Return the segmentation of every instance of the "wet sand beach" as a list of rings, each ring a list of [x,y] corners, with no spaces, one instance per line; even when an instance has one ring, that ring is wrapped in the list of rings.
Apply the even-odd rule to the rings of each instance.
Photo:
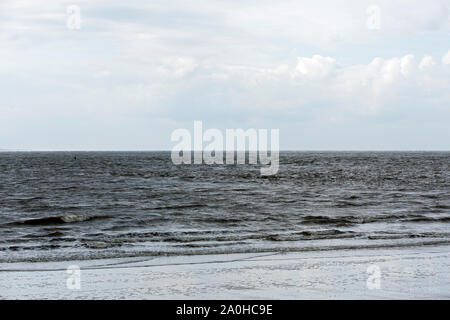
[[[171,257],[138,257],[130,259],[119,259],[34,263],[4,263],[0,265],[0,298],[5,299],[450,299],[450,274],[450,251],[448,246],[428,246],[408,248],[344,250],[286,253],[239,254]],[[80,279],[80,289],[68,289],[67,280],[71,275],[67,273],[67,266],[77,265],[81,268]],[[379,289],[373,281],[373,265],[380,271]]]

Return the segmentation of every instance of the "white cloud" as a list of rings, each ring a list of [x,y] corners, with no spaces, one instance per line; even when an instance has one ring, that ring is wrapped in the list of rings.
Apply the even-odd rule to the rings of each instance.
[[[323,57],[319,55],[315,55],[311,58],[299,57],[296,69],[300,74],[306,76],[315,78],[319,78],[327,76],[331,73],[334,68],[336,60],[330,57]]]
[[[412,54],[402,57],[400,61],[401,72],[404,77],[407,78],[414,75],[416,71],[417,67],[414,55],[410,55]]]
[[[443,56],[442,61],[442,63],[445,65],[450,65],[450,50]]]
[[[365,114],[369,111],[373,114],[383,110],[384,106],[389,105],[401,96],[408,94],[408,100],[417,103],[432,90],[435,95],[434,100],[443,103],[448,103],[444,88],[450,85],[450,79],[442,68],[437,65],[431,56],[425,56],[418,64],[414,55],[409,54],[399,58],[395,57],[390,59],[374,58],[369,64],[342,65],[334,58],[315,55],[311,57],[298,57],[297,65],[288,65],[284,64],[270,68],[254,68],[224,69],[220,71],[221,78],[225,84],[239,84],[240,88],[247,93],[246,97],[247,105],[257,105],[272,112],[292,110],[303,110],[306,106],[310,109],[314,106],[331,107],[336,110],[349,111]],[[429,107],[429,100],[423,100],[423,104]],[[398,110],[402,109],[404,105],[398,105]]]
[[[181,57],[173,57],[165,59],[164,64],[157,69],[164,75],[172,75],[179,78],[183,77],[192,72],[196,69],[198,65],[196,64],[195,60],[191,58]]]
[[[429,71],[435,68],[437,64],[436,63],[432,56],[426,55],[428,56],[423,57],[419,65],[419,68],[423,71]]]

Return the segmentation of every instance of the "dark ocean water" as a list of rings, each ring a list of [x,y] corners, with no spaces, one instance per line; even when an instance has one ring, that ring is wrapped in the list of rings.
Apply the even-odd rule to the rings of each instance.
[[[261,177],[258,165],[172,165],[170,152],[97,152],[21,153],[0,153],[0,262],[35,261],[60,261],[64,260],[169,255],[318,250],[422,246],[435,244],[450,245],[450,152],[285,152],[280,154],[280,168],[277,176]]]

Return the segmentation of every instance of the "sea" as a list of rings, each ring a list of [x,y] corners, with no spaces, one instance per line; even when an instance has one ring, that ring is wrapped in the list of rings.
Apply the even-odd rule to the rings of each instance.
[[[175,256],[273,252],[301,252],[306,251],[376,249],[401,247],[446,246],[450,245],[450,152],[280,152],[280,168],[276,175],[262,177],[259,165],[242,164],[226,165],[189,164],[174,165],[168,152],[0,152],[0,263],[85,260],[161,256]]]

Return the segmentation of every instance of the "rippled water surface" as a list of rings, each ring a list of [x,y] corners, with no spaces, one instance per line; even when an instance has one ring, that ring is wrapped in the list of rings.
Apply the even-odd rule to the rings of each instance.
[[[328,250],[343,248],[418,246],[434,244],[450,245],[450,152],[372,152],[285,152],[280,155],[280,170],[276,176],[261,177],[258,165],[172,165],[169,152],[104,152],[16,153],[0,153],[0,262],[27,261],[48,261],[143,256],[279,251]]]

